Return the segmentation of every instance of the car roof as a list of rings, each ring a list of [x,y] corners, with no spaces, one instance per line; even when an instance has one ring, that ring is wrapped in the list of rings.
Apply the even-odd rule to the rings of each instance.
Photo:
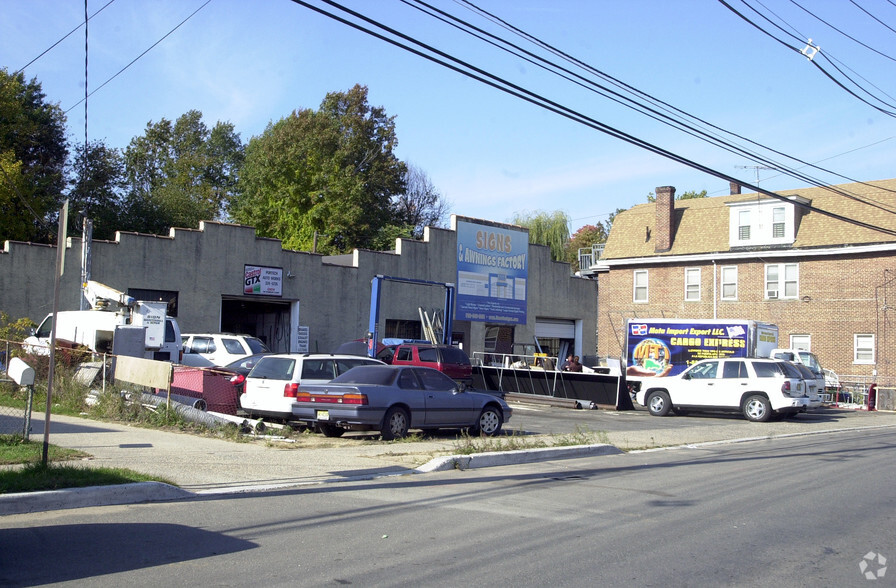
[[[275,358],[310,359],[332,358],[339,359],[367,359],[381,364],[377,359],[366,356],[362,356],[349,354],[313,353],[280,353],[278,354],[268,354],[264,357]]]

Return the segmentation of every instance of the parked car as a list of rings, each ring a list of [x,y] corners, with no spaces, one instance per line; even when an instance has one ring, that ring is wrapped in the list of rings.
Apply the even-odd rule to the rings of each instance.
[[[415,343],[404,343],[385,347],[377,354],[377,358],[390,365],[399,365],[429,367],[442,372],[458,382],[468,385],[472,384],[472,364],[466,353],[461,349],[453,346]]]
[[[496,435],[510,418],[513,411],[502,399],[492,395],[470,391],[443,373],[432,368],[411,366],[358,366],[324,385],[301,385],[292,408],[294,418],[317,428],[326,436],[339,437],[347,430],[374,430],[380,432],[383,439],[388,440],[405,437],[409,429],[467,428],[471,434]]]
[[[665,416],[671,411],[681,415],[691,411],[739,411],[750,421],[766,421],[771,418],[806,411],[811,403],[801,373],[791,362],[767,359],[733,358],[704,360],[697,362],[679,375],[646,379],[635,397],[638,403],[646,407],[653,416]]]
[[[818,408],[822,403],[822,399],[820,395],[824,393],[823,384],[823,379],[818,379],[818,374],[814,372],[807,366],[803,364],[791,362],[799,371],[803,380],[806,385],[806,394],[809,399],[809,409]]]
[[[215,371],[224,377],[236,390],[237,399],[243,391],[245,380],[251,370],[258,362],[261,358],[272,354],[269,352],[259,353],[244,357],[224,366],[215,369]]]
[[[270,349],[259,338],[247,335],[223,333],[219,334],[182,334],[183,350],[182,364],[198,367],[225,366],[244,357],[260,353],[270,353]]]
[[[300,386],[325,383],[357,366],[368,365],[384,365],[380,360],[352,355],[310,354],[271,354],[263,357],[252,367],[245,379],[242,393],[239,397],[240,406],[243,411],[252,416],[290,420],[293,416],[292,408]]]

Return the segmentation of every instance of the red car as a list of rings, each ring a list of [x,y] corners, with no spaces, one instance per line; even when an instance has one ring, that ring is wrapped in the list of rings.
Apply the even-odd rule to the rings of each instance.
[[[388,364],[397,365],[431,367],[447,375],[457,381],[468,385],[472,383],[472,365],[470,359],[464,351],[456,347],[446,345],[420,344],[415,343],[388,346],[377,354],[377,358]]]

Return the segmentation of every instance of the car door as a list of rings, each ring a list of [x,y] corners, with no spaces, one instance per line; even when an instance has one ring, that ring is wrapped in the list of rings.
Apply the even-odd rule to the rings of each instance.
[[[739,359],[730,359],[724,361],[721,371],[721,379],[716,382],[714,393],[716,400],[716,406],[727,408],[735,409],[740,407],[741,398],[744,393],[748,391],[750,382],[750,375],[747,369],[746,362]]]
[[[673,391],[671,399],[674,405],[679,405],[701,407],[708,407],[713,406],[714,390],[716,383],[719,366],[719,360],[698,362],[686,372],[687,377],[682,379],[677,389]]]
[[[425,404],[425,414],[424,423],[428,426],[468,425],[473,423],[478,416],[478,405],[473,397],[468,394],[458,391],[457,383],[449,377],[435,369],[427,368],[413,368],[422,384]]]

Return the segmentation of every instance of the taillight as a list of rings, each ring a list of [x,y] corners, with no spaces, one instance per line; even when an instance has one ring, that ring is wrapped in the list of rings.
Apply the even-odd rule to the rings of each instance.
[[[790,380],[785,380],[782,385],[781,391],[784,395],[789,397],[795,395],[793,389],[792,389]]]
[[[287,383],[284,388],[283,396],[286,398],[296,398],[298,393],[298,383]]]
[[[341,404],[364,405],[368,405],[368,397],[364,394],[359,394],[352,393],[340,395],[335,395],[321,394],[317,395],[303,391],[299,391],[295,397],[298,402],[304,402],[326,404]]]
[[[239,386],[245,382],[245,375],[241,374],[235,374],[235,375],[231,377],[229,381],[235,386]]]

